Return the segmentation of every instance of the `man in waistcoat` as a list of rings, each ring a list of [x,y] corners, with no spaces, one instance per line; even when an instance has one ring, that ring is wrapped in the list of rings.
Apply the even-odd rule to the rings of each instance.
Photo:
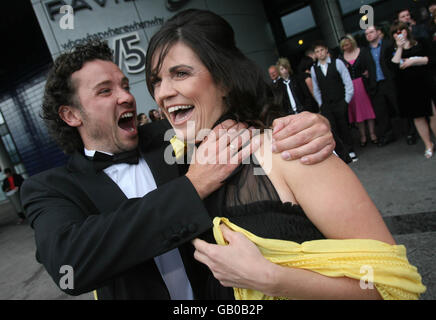
[[[348,105],[354,94],[354,89],[350,74],[342,60],[330,58],[327,45],[320,41],[314,44],[314,49],[318,62],[311,68],[311,72],[315,97],[320,107],[320,111],[330,122],[333,131],[336,132],[344,144],[346,150],[353,161],[358,161],[357,157],[353,149],[352,137],[347,118],[348,109]]]

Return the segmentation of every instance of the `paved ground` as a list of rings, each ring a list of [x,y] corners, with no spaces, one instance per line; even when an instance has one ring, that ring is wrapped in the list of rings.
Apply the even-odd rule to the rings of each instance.
[[[365,149],[355,148],[360,160],[350,165],[360,179],[382,214],[389,228],[399,244],[403,244],[407,247],[409,261],[417,267],[423,278],[423,282],[427,287],[427,292],[420,297],[424,299],[436,299],[436,274],[435,270],[436,224],[436,157],[430,160],[426,160],[423,155],[424,147],[421,142],[413,146],[406,145],[403,137],[382,149],[369,144]],[[77,297],[71,297],[64,294],[57,288],[42,266],[35,261],[35,247],[32,229],[27,225],[15,225],[16,219],[8,202],[0,204],[0,299],[78,299],[83,300],[92,299],[92,294],[87,294]]]

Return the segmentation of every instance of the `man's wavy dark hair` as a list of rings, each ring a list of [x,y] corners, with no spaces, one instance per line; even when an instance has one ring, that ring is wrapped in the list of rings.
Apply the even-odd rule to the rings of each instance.
[[[279,101],[273,101],[273,96],[271,88],[267,83],[263,74],[259,67],[247,57],[237,48],[233,29],[227,21],[213,12],[194,9],[188,9],[177,14],[165,23],[161,29],[151,38],[147,51],[146,64],[146,80],[148,89],[151,95],[154,96],[153,83],[162,65],[164,59],[173,45],[180,41],[191,48],[209,71],[216,84],[226,89],[228,93],[224,100],[227,107],[227,113],[232,115],[236,120],[245,122],[256,127],[262,127],[269,126],[271,121],[266,118],[261,119],[262,115],[270,115],[274,112],[279,115]],[[153,70],[151,62],[156,53],[157,65]]]
[[[71,106],[77,108],[82,108],[76,94],[76,89],[71,77],[73,73],[81,69],[85,63],[95,60],[113,61],[113,54],[107,43],[98,41],[92,41],[75,47],[69,52],[61,54],[54,62],[54,64],[49,72],[45,88],[42,107],[42,117],[51,135],[65,153],[70,154],[83,149],[83,143],[77,129],[66,124],[60,117],[58,113],[59,109],[62,105]]]

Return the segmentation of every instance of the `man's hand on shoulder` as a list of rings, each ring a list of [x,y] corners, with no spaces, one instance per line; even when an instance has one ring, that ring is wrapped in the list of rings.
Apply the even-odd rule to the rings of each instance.
[[[319,114],[304,112],[299,114],[276,119],[273,124],[273,152],[277,153],[281,153],[284,160],[292,160],[299,159],[304,164],[315,164],[321,162],[329,157],[335,149],[335,142],[331,130],[329,121],[324,117]]]

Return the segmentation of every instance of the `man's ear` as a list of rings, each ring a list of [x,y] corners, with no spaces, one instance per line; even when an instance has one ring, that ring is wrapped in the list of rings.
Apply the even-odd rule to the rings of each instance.
[[[58,113],[60,118],[67,124],[72,127],[78,127],[82,125],[82,120],[81,116],[80,111],[79,109],[74,107],[63,105],[59,108]]]

